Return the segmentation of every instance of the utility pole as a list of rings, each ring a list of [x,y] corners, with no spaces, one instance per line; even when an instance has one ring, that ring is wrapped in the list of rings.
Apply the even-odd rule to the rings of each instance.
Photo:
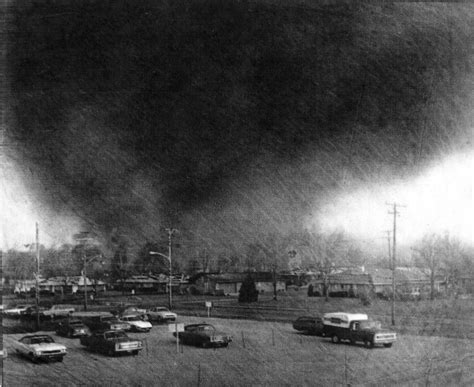
[[[87,284],[86,267],[87,265],[86,260],[86,256],[85,251],[82,251],[83,259],[83,276],[84,294],[84,311],[87,311]]]
[[[177,230],[172,228],[167,228],[166,230],[168,233],[168,249],[169,269],[169,308],[171,311],[172,307],[172,236],[174,232],[177,232]]]
[[[393,211],[388,213],[393,215],[393,239],[391,259],[392,273],[392,294],[391,315],[391,322],[393,327],[395,324],[395,300],[396,282],[395,278],[396,256],[396,219],[399,214],[396,207],[406,207],[401,205],[394,202],[395,203],[385,203],[393,207]]]
[[[388,230],[385,232],[387,233],[388,251],[388,256],[390,264],[390,269],[392,269],[393,265],[392,259],[391,244],[391,232],[392,231]]]
[[[151,255],[159,255],[165,258],[169,261],[169,278],[168,282],[169,290],[169,308],[171,311],[172,307],[172,236],[175,232],[179,232],[178,231],[177,229],[169,228],[164,229],[168,232],[168,255],[163,254],[159,252],[153,251],[149,251],[150,256]]]
[[[36,224],[36,262],[37,266],[36,275],[36,293],[35,291],[36,297],[35,296],[36,302],[36,330],[37,332],[40,328],[39,303],[40,296],[39,289],[40,264],[40,256],[39,235],[39,226],[37,221]]]

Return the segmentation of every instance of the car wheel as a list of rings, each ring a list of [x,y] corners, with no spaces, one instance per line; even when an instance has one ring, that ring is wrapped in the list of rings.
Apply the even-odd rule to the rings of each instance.
[[[366,348],[373,348],[374,344],[371,340],[365,340],[365,343],[364,341]]]
[[[209,344],[208,342],[203,342],[202,345],[203,348],[208,348]]]
[[[37,363],[38,363],[38,359],[33,353],[29,353],[29,356],[32,362]]]
[[[60,357],[56,360],[59,362],[63,362],[64,357],[63,359],[63,357]]]
[[[108,349],[107,351],[107,355],[113,357],[115,355],[115,351],[112,349]]]
[[[134,356],[138,355],[139,351],[138,350],[134,350],[133,352],[132,350],[132,355]]]
[[[67,337],[70,338],[72,337],[72,335],[71,331],[68,331],[67,333]]]
[[[224,343],[223,345],[224,349],[226,347],[228,347],[229,343]]]
[[[392,343],[387,343],[383,345],[385,346],[384,347],[388,348],[392,347]]]
[[[335,345],[336,344],[340,343],[340,339],[339,339],[338,335],[333,335],[332,337],[332,341]]]

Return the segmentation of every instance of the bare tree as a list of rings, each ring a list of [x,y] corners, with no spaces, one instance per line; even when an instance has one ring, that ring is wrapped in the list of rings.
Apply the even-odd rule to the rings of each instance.
[[[330,276],[342,263],[343,259],[347,254],[347,243],[343,232],[337,231],[330,234],[314,233],[308,232],[303,235],[300,246],[309,257],[311,264],[319,273],[323,280],[323,291],[326,301],[329,297]]]
[[[426,234],[418,244],[412,249],[414,252],[414,262],[419,268],[429,276],[430,284],[430,299],[433,300],[435,296],[435,280],[436,276],[440,271],[442,264],[442,238],[438,235],[433,233],[431,234]]]
[[[458,283],[458,280],[463,271],[463,257],[464,251],[463,247],[458,239],[449,235],[447,232],[440,240],[440,252],[442,260],[442,268],[446,277],[446,288],[451,290],[455,289]]]

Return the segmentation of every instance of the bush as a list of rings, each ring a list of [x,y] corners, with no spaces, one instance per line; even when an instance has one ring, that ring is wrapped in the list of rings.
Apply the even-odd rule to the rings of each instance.
[[[249,303],[258,301],[258,291],[256,288],[255,282],[249,274],[244,280],[240,288],[239,293],[239,300],[238,298],[239,303]]]

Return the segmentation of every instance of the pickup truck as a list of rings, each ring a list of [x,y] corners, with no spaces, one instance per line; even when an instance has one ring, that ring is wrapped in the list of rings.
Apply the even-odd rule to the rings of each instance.
[[[323,335],[331,338],[333,343],[338,343],[342,341],[348,341],[352,344],[359,342],[363,343],[367,348],[371,348],[377,345],[382,345],[388,348],[396,341],[396,333],[386,329],[382,329],[380,322],[369,320],[367,314],[355,313],[326,313],[323,318]]]
[[[75,308],[67,305],[52,305],[52,307],[41,312],[45,317],[49,317],[53,318],[60,317],[65,317],[71,314],[75,311]]]

